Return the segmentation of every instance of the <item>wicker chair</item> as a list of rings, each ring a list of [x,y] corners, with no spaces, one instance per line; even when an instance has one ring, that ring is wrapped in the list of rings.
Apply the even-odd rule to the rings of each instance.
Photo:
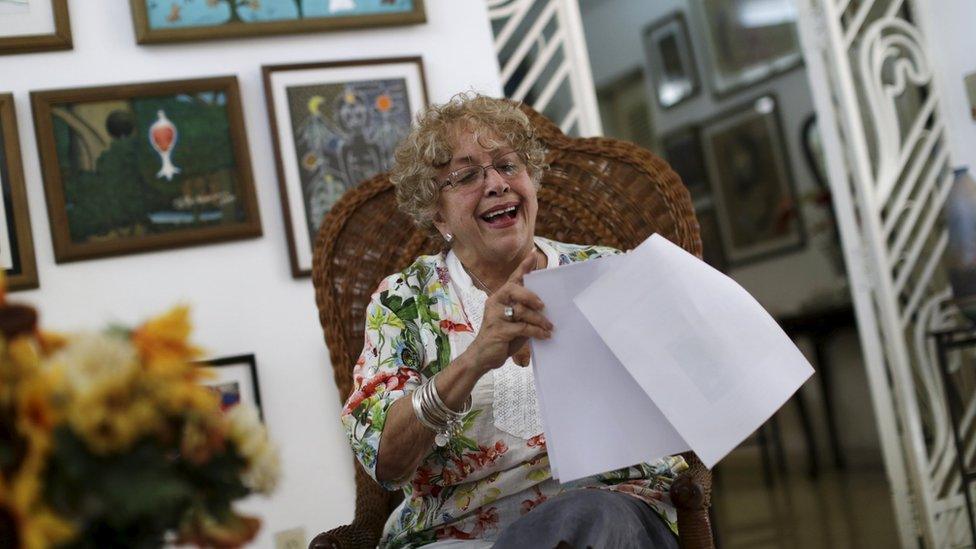
[[[568,138],[552,123],[528,107],[522,105],[549,151],[547,160],[550,165],[538,194],[537,234],[565,242],[598,243],[622,249],[631,249],[655,231],[694,253],[701,256],[699,229],[686,188],[665,162],[653,154],[630,143],[600,138]],[[313,277],[320,320],[330,353],[341,401],[349,396],[352,385],[352,366],[361,350],[364,326],[364,310],[381,278],[408,265],[416,256],[438,250],[440,243],[414,226],[396,207],[393,188],[384,173],[347,192],[326,217],[315,242]],[[386,519],[402,498],[401,494],[384,491],[356,462],[356,505],[353,523],[318,535],[310,543],[310,548],[363,548],[376,546]],[[672,483],[671,497],[677,508],[681,547],[688,549],[713,548],[708,512],[712,476],[693,453],[684,455],[691,468]]]

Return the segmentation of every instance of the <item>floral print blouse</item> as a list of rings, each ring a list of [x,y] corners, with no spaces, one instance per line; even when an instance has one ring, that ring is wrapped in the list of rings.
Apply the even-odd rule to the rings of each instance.
[[[434,446],[413,475],[399,483],[381,483],[387,490],[403,489],[405,501],[388,518],[380,544],[384,547],[415,547],[446,539],[494,539],[504,527],[549,498],[573,488],[603,488],[630,494],[647,502],[676,533],[676,514],[667,492],[674,477],[688,466],[678,455],[563,484],[551,477],[543,432],[525,439],[497,428],[493,419],[493,377],[487,374],[474,386],[472,408],[464,419],[463,433],[441,448]],[[354,389],[340,415],[354,452],[366,471],[375,479],[376,460],[387,412],[396,399],[409,396],[423,381],[444,368],[473,341],[478,323],[471,323],[461,296],[466,281],[452,280],[446,254],[422,256],[402,272],[386,277],[374,294],[366,312],[365,347],[354,368]],[[550,258],[549,267],[583,261],[620,252],[608,247],[571,245],[536,237],[536,244]]]

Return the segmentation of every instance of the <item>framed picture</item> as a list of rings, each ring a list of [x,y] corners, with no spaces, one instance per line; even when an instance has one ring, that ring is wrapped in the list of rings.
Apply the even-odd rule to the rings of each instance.
[[[34,253],[21,159],[13,96],[9,94],[0,94],[0,191],[0,267],[5,271],[8,290],[34,289],[38,287],[38,277]]]
[[[970,112],[973,119],[976,120],[976,73],[973,73],[966,76],[964,80],[969,104],[970,108]]]
[[[201,361],[197,364],[213,373],[213,378],[202,382],[220,395],[221,407],[225,411],[241,403],[248,403],[256,409],[259,415],[263,419],[255,356],[251,354],[246,354]]]
[[[717,94],[722,95],[759,82],[797,66],[803,61],[796,27],[797,13],[793,0],[691,0],[691,4],[698,16],[705,33],[708,64],[712,85]]]
[[[643,32],[645,55],[649,74],[658,104],[663,109],[668,109],[697,94],[700,87],[698,74],[695,65],[693,51],[685,19],[681,12],[676,12],[648,26]]]
[[[656,145],[648,94],[643,70],[638,69],[597,89],[597,98],[605,136],[632,142],[649,150],[656,150]]]
[[[802,247],[805,243],[805,235],[795,192],[783,135],[778,119],[776,99],[771,96],[763,96],[706,125],[702,130],[704,154],[715,201],[716,213],[725,255],[731,265],[740,264]]]
[[[708,174],[703,158],[700,133],[700,129],[695,126],[687,126],[675,130],[663,136],[661,140],[663,156],[680,177],[682,181],[689,190],[693,201],[697,207],[699,202],[710,197],[711,193]]]
[[[67,0],[0,0],[0,54],[11,54],[72,49],[72,39],[67,4]]]
[[[720,231],[714,208],[710,204],[696,209],[696,216],[698,220],[700,229],[700,236],[703,248],[703,255],[702,259],[708,264],[717,270],[723,272],[727,272],[728,264],[724,255]]]
[[[314,32],[342,29],[417,24],[426,22],[423,0],[265,0],[255,1],[231,0],[130,0],[137,40],[139,44],[191,41],[237,37]]]
[[[261,236],[261,227],[252,176],[238,86],[235,76],[204,79],[32,92],[34,118],[56,261],[63,262]]]
[[[323,217],[344,193],[361,182],[390,169],[395,145],[409,132],[413,115],[427,105],[427,95],[422,62],[419,57],[270,66],[263,67],[266,97],[274,142],[279,184],[288,239],[293,277],[307,276],[311,273],[313,244]]]

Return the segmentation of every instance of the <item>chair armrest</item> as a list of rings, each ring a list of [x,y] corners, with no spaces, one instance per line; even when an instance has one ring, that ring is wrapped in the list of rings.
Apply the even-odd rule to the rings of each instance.
[[[711,473],[694,454],[690,453],[684,455],[690,467],[678,476],[673,482],[669,491],[672,503],[676,506],[679,537],[679,542],[682,549],[714,549],[714,544],[709,516],[709,510],[711,494]]]
[[[309,545],[309,549],[375,549],[377,542],[374,535],[365,528],[354,523],[353,524],[341,526],[319,534],[312,539]]]

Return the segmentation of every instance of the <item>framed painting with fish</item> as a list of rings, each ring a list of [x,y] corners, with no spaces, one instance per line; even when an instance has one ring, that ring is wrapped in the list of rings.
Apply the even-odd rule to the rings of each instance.
[[[295,278],[310,275],[313,244],[323,217],[346,191],[360,183],[390,169],[396,144],[409,132],[413,115],[428,104],[422,61],[419,57],[269,66],[263,67],[266,97],[275,149],[280,192],[288,237],[292,273]]]
[[[11,93],[0,94],[0,192],[0,254],[0,268],[4,271],[9,291],[38,288],[38,280],[25,187],[23,170],[20,157],[21,152],[14,109],[14,100]]]
[[[259,417],[263,418],[255,355],[247,354],[199,361],[198,366],[206,370],[210,375],[210,379],[203,380],[202,384],[210,388],[219,397],[221,409],[225,412],[242,403],[252,406],[258,413]]]
[[[12,54],[72,49],[72,39],[67,4],[67,0],[0,0],[0,54]]]
[[[64,262],[261,236],[261,229],[236,76],[216,78],[31,92],[31,99],[56,262]]]
[[[342,29],[415,24],[423,23],[426,19],[423,0],[130,0],[137,40],[139,44],[204,40],[237,37],[314,32]]]

